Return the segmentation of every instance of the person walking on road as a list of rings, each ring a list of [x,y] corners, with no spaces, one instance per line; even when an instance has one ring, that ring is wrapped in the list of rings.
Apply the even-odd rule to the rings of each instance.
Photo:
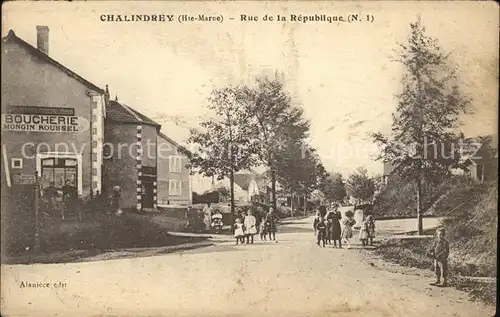
[[[329,215],[331,219],[330,226],[330,239],[333,240],[333,246],[335,247],[337,246],[337,242],[338,240],[339,248],[342,248],[342,242],[341,235],[342,231],[340,221],[342,216],[341,215],[340,211],[338,210],[338,206],[334,206],[333,212],[332,210]]]
[[[434,259],[434,264],[436,276],[436,281],[430,285],[441,287],[446,287],[447,285],[448,269],[447,264],[449,253],[449,244],[445,237],[445,230],[441,228],[436,231],[437,236],[436,239],[429,250],[427,251],[429,256]]]
[[[373,245],[373,240],[375,237],[375,222],[372,215],[369,215],[366,220],[367,222],[368,234],[369,244],[372,245]]]
[[[254,236],[257,232],[256,221],[255,215],[254,217],[251,209],[247,211],[248,215],[244,218],[244,227],[247,245],[251,240],[251,244],[255,243],[254,242]]]
[[[316,225],[317,237],[317,244],[319,247],[321,242],[322,244],[322,246],[325,247],[327,238],[326,236],[327,230],[327,226],[325,220],[325,218],[321,217]]]
[[[206,231],[210,231],[211,222],[211,218],[213,210],[212,210],[210,201],[208,202],[206,206],[203,210],[204,218],[205,229]]]
[[[348,245],[348,250],[350,247],[350,240],[353,236],[353,226],[354,226],[356,222],[353,217],[354,213],[351,211],[347,211],[345,215],[346,215],[346,217],[343,222],[344,226],[341,237],[346,241]]]
[[[368,220],[366,220],[362,222],[359,234],[359,238],[361,241],[363,246],[367,246],[368,244],[369,233],[368,232]]]
[[[243,244],[244,240],[244,230],[243,228],[244,226],[242,222],[240,217],[237,217],[234,226],[234,236],[236,240],[236,245],[238,245],[241,240],[241,244]]]
[[[276,233],[277,229],[276,226],[276,222],[277,218],[273,208],[270,208],[270,210],[267,214],[265,220],[268,233],[269,236],[269,240],[273,240],[277,242],[276,239]]]
[[[267,230],[266,223],[263,218],[260,223],[259,228],[260,237],[261,241],[267,241],[266,234],[267,236]]]

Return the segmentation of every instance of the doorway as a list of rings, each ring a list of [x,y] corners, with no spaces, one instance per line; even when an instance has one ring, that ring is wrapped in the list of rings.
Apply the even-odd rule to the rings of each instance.
[[[153,195],[153,190],[154,186],[153,185],[153,181],[142,181],[142,207],[145,208],[153,208],[153,203],[154,203],[153,199],[154,193]]]

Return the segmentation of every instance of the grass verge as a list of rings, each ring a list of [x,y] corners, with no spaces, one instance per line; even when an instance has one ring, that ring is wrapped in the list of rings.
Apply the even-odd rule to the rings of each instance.
[[[431,243],[430,239],[407,239],[403,240],[395,239],[390,239],[382,242],[374,252],[385,260],[403,266],[412,267],[429,270],[433,270],[433,261],[426,254],[427,247]],[[489,281],[476,280],[462,277],[470,277],[464,266],[459,265],[450,257],[449,269],[450,285],[460,290],[467,291],[473,300],[478,300],[490,305],[496,305],[496,284]],[[484,273],[475,271],[474,275],[479,276]],[[430,232],[425,233],[430,235]]]

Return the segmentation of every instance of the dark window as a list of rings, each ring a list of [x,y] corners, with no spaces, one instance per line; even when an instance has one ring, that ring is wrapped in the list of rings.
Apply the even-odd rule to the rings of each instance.
[[[48,187],[52,181],[55,187],[62,188],[66,184],[73,187],[77,188],[77,167],[78,163],[76,159],[60,158],[49,158],[45,159],[42,159],[42,171],[41,180],[42,188]]]

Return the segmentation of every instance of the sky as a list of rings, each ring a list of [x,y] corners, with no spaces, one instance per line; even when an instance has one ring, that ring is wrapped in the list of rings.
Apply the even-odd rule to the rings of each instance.
[[[162,132],[180,143],[184,143],[189,134],[188,129],[207,117],[206,100],[213,88],[252,82],[256,75],[282,72],[295,104],[303,107],[305,115],[311,124],[310,143],[317,149],[323,163],[329,171],[347,174],[360,166],[366,167],[371,175],[382,173],[382,163],[374,160],[376,148],[368,137],[371,132],[389,133],[396,102],[394,95],[399,92],[403,67],[391,60],[398,43],[404,43],[409,33],[409,24],[420,15],[429,35],[437,38],[444,51],[451,53],[451,60],[457,68],[463,93],[472,98],[475,114],[462,117],[462,130],[467,135],[497,134],[498,104],[498,6],[493,2],[324,2],[120,2],[98,1],[91,2],[8,2],[2,6],[2,38],[11,29],[28,43],[36,46],[36,25],[49,26],[49,55],[99,87],[109,86],[111,97],[136,109],[162,124]],[[190,23],[101,22],[101,14],[193,14],[215,15],[224,17],[223,23],[194,22]],[[262,21],[263,15],[276,16],[323,14],[344,16],[351,14],[370,15],[375,19],[372,23],[313,23]],[[240,22],[240,14],[260,16],[258,22]]]

